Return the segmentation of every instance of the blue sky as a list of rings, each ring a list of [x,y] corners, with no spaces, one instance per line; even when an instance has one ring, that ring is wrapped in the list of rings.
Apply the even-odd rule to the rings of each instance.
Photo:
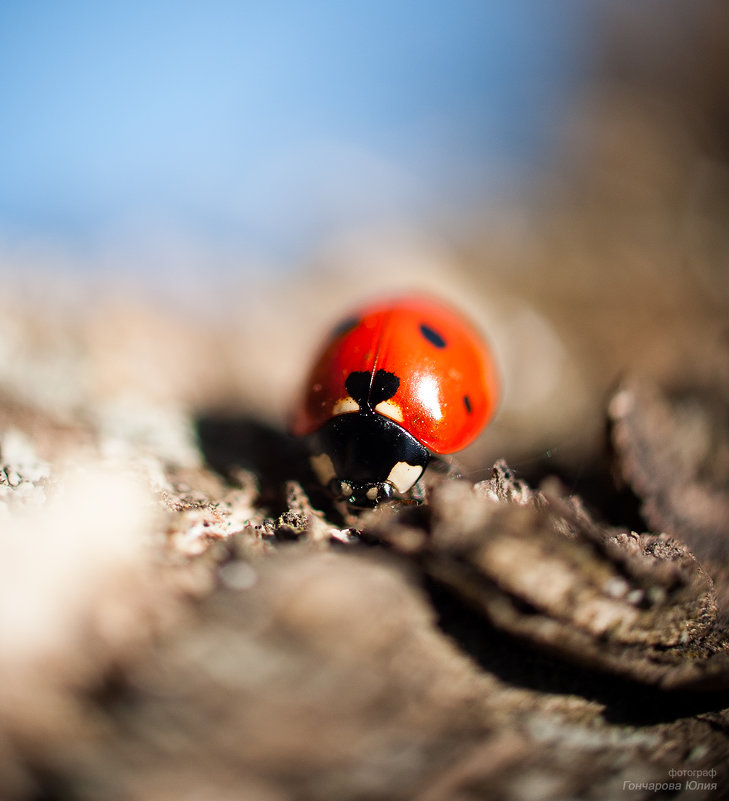
[[[199,3],[128,0],[124,3],[8,1],[0,5],[0,244],[26,238],[88,246],[117,231],[179,230],[194,238],[231,241],[261,252],[293,253],[349,226],[395,218],[422,221],[500,192],[505,180],[549,159],[552,136],[589,58],[593,4],[572,0],[413,2],[278,1],[253,3],[216,0]]]

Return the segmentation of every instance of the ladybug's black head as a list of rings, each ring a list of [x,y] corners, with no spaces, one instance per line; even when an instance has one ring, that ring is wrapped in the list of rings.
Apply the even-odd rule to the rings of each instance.
[[[395,422],[381,415],[359,411],[332,417],[312,438],[312,466],[322,484],[327,488],[335,499],[354,509],[372,508],[384,500],[403,498],[422,474],[430,458],[430,452],[411,435]]]

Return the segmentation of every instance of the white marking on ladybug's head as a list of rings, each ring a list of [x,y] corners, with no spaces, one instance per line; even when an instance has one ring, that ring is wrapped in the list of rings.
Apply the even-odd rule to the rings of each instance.
[[[399,404],[390,399],[388,400],[382,401],[375,406],[375,411],[397,422],[403,422],[404,418],[402,410]]]
[[[378,490],[377,486],[373,486],[368,488],[365,494],[367,498],[371,501],[375,501],[378,496]]]
[[[345,481],[340,482],[340,492],[342,497],[348,497],[353,494],[353,490],[352,485]]]
[[[356,412],[360,410],[359,404],[350,396],[346,396],[340,399],[333,405],[332,414],[334,416],[342,414]]]
[[[404,494],[413,486],[423,472],[423,467],[419,465],[412,465],[404,461],[400,461],[395,464],[388,475],[387,479],[395,488],[399,493]]]
[[[315,455],[311,456],[310,463],[314,472],[322,485],[327,486],[331,480],[335,477],[336,473],[333,463],[329,455],[325,453]]]

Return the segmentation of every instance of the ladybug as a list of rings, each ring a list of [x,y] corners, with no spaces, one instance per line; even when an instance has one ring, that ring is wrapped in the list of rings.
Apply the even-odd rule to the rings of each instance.
[[[387,499],[406,499],[432,458],[459,451],[473,441],[494,414],[500,387],[492,354],[474,327],[455,310],[435,299],[420,297],[401,297],[367,305],[342,320],[330,333],[312,367],[292,423],[292,434],[309,439],[312,469],[333,498],[355,509],[370,508]]]

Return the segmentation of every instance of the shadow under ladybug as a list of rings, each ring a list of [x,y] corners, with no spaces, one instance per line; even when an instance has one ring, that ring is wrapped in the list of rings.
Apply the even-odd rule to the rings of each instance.
[[[311,472],[308,460],[308,452],[301,441],[285,432],[255,417],[222,412],[206,412],[197,416],[195,423],[198,445],[207,465],[228,481],[235,481],[234,471],[239,468],[252,472],[258,480],[260,493],[260,502],[275,512],[282,512],[287,509],[285,486],[287,481],[296,478],[315,485],[315,479]]]

